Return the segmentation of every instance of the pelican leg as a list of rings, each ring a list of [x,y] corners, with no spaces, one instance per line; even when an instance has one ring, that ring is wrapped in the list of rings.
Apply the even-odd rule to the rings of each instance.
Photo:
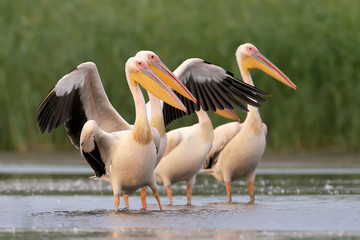
[[[254,185],[253,185],[255,178],[255,174],[256,176],[255,169],[253,172],[249,173],[247,177],[248,187],[248,192],[250,197],[250,201],[247,203],[252,204],[255,202],[254,191]]]
[[[141,210],[145,210],[147,209],[146,194],[146,187],[142,187],[144,188],[141,188],[140,197],[141,195],[141,202],[142,206]]]
[[[170,201],[169,205],[172,205],[172,193],[171,186],[167,186],[166,188],[168,197],[169,199],[169,203]]]
[[[255,202],[254,191],[254,187],[253,182],[250,182],[249,180],[248,185],[248,190],[250,198],[249,204],[253,204]]]
[[[160,209],[160,211],[162,211],[162,207],[160,201],[159,194],[157,190],[153,190],[153,194],[157,201]]]
[[[231,187],[230,182],[226,182],[226,190],[228,198],[228,199],[227,203],[231,203],[232,199],[231,201]]]
[[[192,184],[187,184],[186,194],[187,198],[187,206],[191,206],[191,200],[192,188]]]
[[[127,209],[128,208],[129,210],[129,195],[125,194],[124,195],[124,201]]]
[[[118,211],[118,209],[120,201],[120,195],[119,194],[115,194],[114,197],[115,211]]]

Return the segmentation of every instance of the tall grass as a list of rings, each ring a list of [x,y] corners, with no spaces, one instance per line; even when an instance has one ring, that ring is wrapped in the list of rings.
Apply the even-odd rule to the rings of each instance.
[[[0,90],[1,129],[0,150],[31,151],[49,151],[72,148],[62,127],[51,134],[40,135],[36,120],[36,108],[48,92],[61,77],[81,62],[92,61],[96,63],[109,98],[117,110],[130,122],[134,122],[134,106],[125,80],[124,67],[126,60],[140,50],[147,49],[155,51],[170,68],[174,69],[184,60],[191,57],[199,57],[221,66],[239,75],[234,53],[240,43],[250,42],[289,76],[299,86],[296,92],[259,71],[254,70],[252,74],[256,85],[272,94],[261,110],[263,120],[268,126],[268,149],[275,151],[309,151],[313,150],[358,151],[360,144],[360,30],[358,26],[360,19],[360,2],[349,0],[321,0],[317,1],[303,0],[278,1],[274,0],[228,1],[201,0],[167,1],[163,0],[113,1],[70,0],[58,1],[38,0],[18,1],[6,0],[0,2]],[[173,123],[170,127],[178,127],[195,122],[196,116]],[[214,127],[227,121],[212,114]],[[245,114],[239,113],[244,120]]]

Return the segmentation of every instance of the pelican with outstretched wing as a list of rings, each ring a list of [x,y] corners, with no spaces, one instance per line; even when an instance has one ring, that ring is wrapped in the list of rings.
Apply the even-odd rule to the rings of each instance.
[[[151,70],[146,62],[140,58],[130,58],[126,64],[126,77],[135,102],[136,112],[136,120],[134,126],[129,125],[116,111],[109,102],[101,83],[95,64],[91,63],[82,63],[74,70],[60,79],[54,88],[40,105],[38,109],[38,119],[40,128],[43,133],[47,129],[49,132],[64,122],[68,134],[73,144],[80,148],[82,154],[93,169],[97,177],[110,181],[113,188],[115,200],[115,209],[118,209],[120,193],[129,193],[141,187],[148,185],[152,188],[155,196],[159,202],[153,170],[155,166],[156,152],[159,147],[160,137],[157,130],[150,127],[146,113],[145,102],[138,83],[155,96],[185,111],[185,107],[166,84]]]
[[[222,116],[237,120],[239,120],[231,109],[236,108],[247,111],[246,107],[240,102],[241,100],[256,107],[261,106],[256,102],[265,100],[260,96],[266,96],[266,93],[237,79],[229,72],[220,67],[198,58],[194,58],[184,61],[174,72],[175,76],[186,86],[198,101],[198,103],[192,102],[180,96],[179,97],[187,108],[188,110],[187,114],[196,113],[199,121],[198,123],[191,126],[173,130],[167,133],[168,143],[164,156],[156,168],[155,171],[157,182],[165,185],[170,203],[172,205],[172,194],[171,185],[180,181],[185,181],[187,185],[187,205],[191,205],[192,186],[195,181],[196,175],[200,170],[212,145],[213,137],[213,127],[211,121],[206,112],[207,111],[212,111]],[[163,110],[165,123],[168,124],[175,119],[186,115],[186,113],[182,113],[164,102]]]

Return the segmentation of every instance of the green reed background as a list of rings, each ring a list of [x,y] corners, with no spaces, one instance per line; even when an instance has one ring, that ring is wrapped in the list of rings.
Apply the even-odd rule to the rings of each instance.
[[[294,91],[257,70],[252,71],[255,85],[272,94],[260,110],[264,121],[268,126],[268,150],[280,152],[312,151],[316,150],[337,151],[359,151],[360,141],[360,1],[346,0],[282,0],[228,0],[224,1],[202,0],[167,1],[163,0],[111,1],[70,1],[30,0],[26,1],[0,0],[0,113],[0,150],[7,151],[38,152],[73,149],[63,127],[50,134],[40,134],[36,119],[36,109],[42,100],[61,77],[83,61],[92,61],[96,63],[109,98],[117,110],[130,122],[134,122],[134,105],[125,80],[124,63],[139,50],[147,49],[156,52],[170,69],[174,69],[184,60],[191,57],[199,57],[230,70],[240,77],[234,54],[239,44],[251,42],[297,84],[299,91]],[[174,122],[169,128],[179,127],[196,122],[196,116]],[[211,114],[215,126],[228,121]],[[238,112],[243,121],[246,114]]]

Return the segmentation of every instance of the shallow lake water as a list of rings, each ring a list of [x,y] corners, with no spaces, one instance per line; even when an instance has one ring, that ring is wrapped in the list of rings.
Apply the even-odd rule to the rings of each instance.
[[[198,175],[193,191],[192,206],[186,206],[185,183],[175,184],[173,188],[173,206],[168,206],[165,187],[159,186],[163,211],[160,212],[152,195],[148,190],[148,210],[142,212],[138,191],[130,196],[130,209],[125,209],[124,203],[121,199],[119,212],[114,212],[113,198],[110,185],[106,182],[88,178],[92,173],[86,165],[72,166],[33,164],[0,164],[0,238],[25,239],[86,239],[110,239],[114,238],[133,239],[206,239],[210,238],[221,239],[351,239],[360,238],[360,168],[259,168],[256,176],[255,187],[256,204],[248,205],[249,198],[247,192],[247,184],[243,178],[232,184],[233,203],[226,204],[225,186],[210,176]]]

